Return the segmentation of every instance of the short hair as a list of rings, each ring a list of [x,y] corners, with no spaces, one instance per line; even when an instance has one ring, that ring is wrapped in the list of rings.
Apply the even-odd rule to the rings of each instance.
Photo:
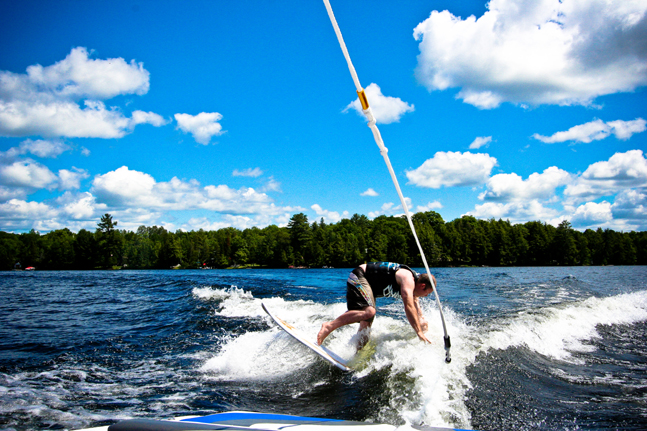
[[[424,284],[426,287],[430,287],[433,289],[435,283],[433,284],[432,284],[428,274],[424,273],[418,277],[418,283]],[[434,280],[435,282],[435,277]]]

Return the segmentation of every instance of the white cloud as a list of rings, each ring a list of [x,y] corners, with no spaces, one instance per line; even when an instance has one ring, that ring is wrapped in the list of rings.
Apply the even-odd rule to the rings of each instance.
[[[20,221],[28,221],[51,218],[56,215],[56,211],[54,210],[46,204],[37,202],[27,202],[23,200],[12,199],[4,203],[0,203],[0,218],[3,222],[3,226],[11,227],[20,225]]]
[[[197,180],[181,180],[175,177],[167,182],[158,182],[149,174],[129,169],[125,166],[94,178],[90,192],[67,192],[48,203],[28,202],[23,199],[38,182],[33,174],[39,166],[31,162],[24,167],[33,170],[10,178],[16,183],[20,180],[20,185],[0,186],[0,222],[5,229],[27,230],[32,228],[44,231],[66,227],[74,230],[95,228],[101,214],[111,213],[121,229],[135,230],[142,225],[158,225],[174,231],[176,226],[187,229],[193,226],[206,228],[210,226],[216,229],[231,226],[243,229],[253,226],[266,226],[270,224],[286,226],[294,212],[304,212],[304,208],[297,206],[276,206],[268,195],[247,187],[236,189],[223,185],[202,187]],[[50,172],[48,187],[77,189],[81,179],[89,177],[86,171],[74,168],[70,170],[60,170],[58,178]],[[210,213],[220,220],[213,222],[195,222],[206,218],[191,213]],[[327,217],[335,217],[335,213],[329,211]]]
[[[242,230],[256,226],[257,226],[257,220],[251,217],[245,216],[237,216],[225,214],[220,221],[211,221],[205,217],[195,217],[188,220],[187,223],[183,224],[182,228],[187,231],[202,229],[206,231],[217,230],[229,227],[233,227]]]
[[[88,220],[93,221],[99,217],[108,207],[104,204],[98,204],[95,197],[89,192],[74,194],[70,192],[66,192],[56,200],[56,201],[59,206],[59,211],[64,218],[70,218],[74,220]]]
[[[25,199],[28,193],[28,190],[24,188],[11,186],[7,187],[7,186],[0,185],[0,202],[5,202],[12,199],[18,199],[20,200]]]
[[[617,219],[623,219],[636,224],[634,229],[647,230],[647,190],[636,190],[630,189],[621,191],[615,198],[614,203],[611,208],[613,216]]]
[[[381,215],[384,215],[388,213],[392,213],[395,205],[394,203],[388,202],[389,203],[384,203],[381,207],[379,211],[373,211],[368,213],[368,217],[372,219],[373,219]]]
[[[549,144],[560,142],[571,141],[589,143],[595,140],[602,140],[613,134],[619,139],[626,140],[630,138],[633,134],[643,132],[647,129],[647,121],[641,118],[637,118],[636,120],[630,121],[617,120],[606,123],[598,119],[591,122],[575,126],[566,131],[558,132],[548,137],[537,134],[533,134],[533,138]]]
[[[575,228],[584,228],[592,226],[598,227],[606,224],[612,221],[613,218],[611,208],[611,204],[606,201],[600,202],[602,203],[588,202],[578,207],[572,215],[570,221]]]
[[[569,173],[554,166],[547,168],[542,174],[534,173],[529,176],[527,180],[523,180],[520,176],[514,173],[508,174],[498,174],[488,179],[486,184],[487,190],[479,195],[479,200],[494,201],[523,201],[535,199],[548,199],[554,196],[556,188],[562,186],[569,184],[572,180]]]
[[[124,166],[116,170],[96,176],[93,182],[92,192],[97,197],[98,201],[117,208],[146,208],[154,210],[174,211],[189,210],[206,210],[230,214],[261,214],[276,215],[286,210],[281,207],[276,207],[269,196],[264,193],[259,193],[252,188],[244,187],[234,189],[224,185],[210,185],[203,187],[195,180],[184,181],[174,177],[169,182],[158,182],[150,175],[142,172],[131,170]]]
[[[391,202],[386,202],[388,203],[384,203],[378,211],[372,211],[368,213],[368,217],[372,219],[382,215],[399,216],[405,216],[404,210],[401,204],[397,205]],[[407,197],[404,197],[405,202],[411,214],[413,206],[411,198]],[[422,210],[426,210],[424,206],[422,207],[418,206],[418,212]],[[436,205],[436,202],[427,204],[430,206]]]
[[[636,120],[630,121],[625,121],[619,120],[608,122],[607,121],[607,125],[611,127],[613,133],[618,139],[622,140],[626,140],[630,138],[633,134],[638,133],[644,132],[647,128],[647,121],[641,118],[637,118]]]
[[[398,98],[383,95],[379,85],[372,83],[364,89],[369,105],[378,124],[387,124],[399,121],[404,114],[414,111],[414,106],[407,103]],[[364,116],[361,104],[358,98],[347,106],[344,110],[344,113],[351,109],[356,110],[360,115]]]
[[[596,162],[588,167],[585,172],[581,175],[571,184],[566,187],[564,194],[573,201],[593,200],[600,197],[612,195],[626,189],[642,187],[647,187],[647,161],[641,150],[632,150],[624,153],[616,153],[607,161]]]
[[[456,97],[482,109],[494,108],[505,102],[536,105],[542,104],[589,105],[598,96],[630,91],[647,84],[647,63],[645,35],[647,2],[641,1],[607,0],[569,1],[555,0],[492,0],[487,4],[488,10],[479,18],[471,16],[463,20],[447,11],[431,13],[430,17],[414,29],[414,38],[420,42],[416,76],[430,91],[451,88],[461,88]]]
[[[158,114],[151,112],[146,112],[137,110],[132,112],[132,116],[130,122],[130,128],[133,129],[136,125],[143,124],[150,124],[156,127],[162,126],[168,123],[168,121]]]
[[[575,228],[601,227],[619,230],[647,230],[647,161],[641,150],[633,150],[625,153],[616,153],[609,160],[593,163],[580,175],[571,174],[556,167],[550,167],[542,173],[533,173],[525,180],[515,174],[499,174],[488,179],[485,191],[479,195],[479,199],[487,201],[466,214],[485,219],[494,218],[510,219],[513,223],[522,223],[535,220],[547,222],[556,225],[565,220],[570,220]],[[562,186],[566,186],[563,195],[559,195],[557,189]],[[595,201],[603,196],[607,196],[614,200]],[[556,209],[561,204],[562,210]]]
[[[216,112],[210,113],[203,112],[195,116],[188,114],[181,114],[179,113],[174,116],[178,124],[179,129],[186,133],[190,133],[199,144],[208,145],[212,137],[220,135],[223,133],[221,124],[217,122],[224,117],[219,113]]]
[[[272,176],[267,179],[267,180],[263,186],[259,189],[259,191],[264,192],[281,192],[281,183],[277,181]]]
[[[425,212],[443,208],[443,205],[438,201],[433,201],[435,202],[430,202],[426,205],[416,207],[416,212]]]
[[[132,118],[128,118],[118,110],[113,108],[108,109],[101,100],[129,94],[145,95],[149,88],[149,72],[144,69],[142,63],[126,63],[122,58],[100,59],[89,59],[87,49],[78,47],[73,49],[65,59],[51,66],[44,67],[40,65],[29,66],[25,75],[0,70],[0,136],[25,136],[117,138],[122,137],[138,124],[149,123],[158,126],[166,123],[158,114],[135,111]],[[83,108],[78,104],[83,100]]]
[[[487,137],[478,137],[470,144],[469,149],[478,149],[489,144],[492,140],[492,139],[491,135]]]
[[[497,159],[486,154],[476,154],[468,152],[463,153],[457,152],[437,152],[432,159],[428,159],[419,168],[405,172],[410,183],[421,187],[434,188],[457,186],[472,186],[484,183],[488,178],[493,168],[497,163]]]
[[[62,190],[79,189],[81,180],[89,177],[89,173],[85,170],[73,167],[72,170],[61,169],[58,173],[59,183],[59,189]]]
[[[248,168],[241,171],[235,168],[232,174],[232,175],[236,177],[240,176],[245,177],[257,177],[262,176],[263,172],[260,168],[256,167],[257,168]]]
[[[27,159],[18,161],[7,165],[0,165],[0,184],[6,186],[37,189],[51,188],[57,180],[56,175],[50,171],[47,167],[32,160]]]
[[[499,203],[491,202],[487,202],[481,205],[476,205],[474,210],[466,214],[482,219],[489,219],[491,218],[509,220],[513,223],[524,223],[528,221],[545,221],[553,219],[559,215],[557,211],[551,208],[547,208],[536,199],[524,202]]]
[[[54,140],[55,141],[47,140],[38,140],[34,141],[29,139],[20,143],[19,147],[13,147],[6,151],[7,152],[0,153],[0,158],[12,158],[29,153],[42,158],[55,158],[62,153],[71,149],[69,146],[62,142]]]
[[[93,181],[93,191],[100,200],[112,206],[150,206],[152,202],[147,202],[150,198],[156,183],[153,177],[145,173],[129,170],[125,165],[117,170],[109,172],[103,175],[97,175]]]
[[[327,210],[324,210],[319,204],[315,204],[310,207],[314,210],[318,217],[323,217],[326,223],[336,223],[343,219],[349,217],[348,211],[344,211],[340,216],[339,212]]]
[[[149,89],[149,72],[143,68],[143,63],[137,63],[133,60],[127,64],[123,58],[112,58],[104,60],[96,59],[89,59],[87,48],[78,47],[73,49],[65,59],[47,67],[36,65],[27,67],[27,76],[18,76],[22,84],[26,83],[31,86],[42,88],[43,90],[60,97],[75,99],[85,98],[108,99],[124,94],[135,94],[142,95],[147,93]]]
[[[379,195],[374,189],[370,188],[368,188],[368,189],[360,194],[362,196],[369,196],[374,197]]]

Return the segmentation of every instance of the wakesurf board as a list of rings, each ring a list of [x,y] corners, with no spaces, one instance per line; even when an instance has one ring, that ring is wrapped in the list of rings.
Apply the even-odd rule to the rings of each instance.
[[[263,302],[262,306],[264,310],[272,319],[276,323],[286,332],[302,344],[310,349],[320,357],[336,367],[344,371],[352,371],[352,368],[348,366],[348,361],[342,358],[329,349],[324,346],[321,346],[310,340],[306,336],[293,326],[283,320],[271,312]]]

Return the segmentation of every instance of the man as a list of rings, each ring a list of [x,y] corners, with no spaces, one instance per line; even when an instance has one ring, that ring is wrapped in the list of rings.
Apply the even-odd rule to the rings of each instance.
[[[427,274],[420,275],[405,265],[389,262],[373,262],[360,265],[351,272],[347,281],[347,305],[348,311],[332,321],[323,323],[317,337],[317,342],[320,346],[327,336],[334,330],[346,325],[360,322],[359,328],[360,338],[358,350],[362,348],[368,340],[371,326],[376,313],[375,298],[388,296],[402,299],[408,321],[420,339],[427,343],[431,343],[425,335],[428,325],[424,317],[418,301],[418,297],[424,297],[433,292],[433,287],[436,282],[433,277],[433,286]]]

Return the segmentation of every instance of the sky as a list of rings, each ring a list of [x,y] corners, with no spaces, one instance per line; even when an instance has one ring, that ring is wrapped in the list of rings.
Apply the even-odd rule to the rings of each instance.
[[[0,1],[0,230],[10,232],[95,229],[102,215],[109,212],[120,228],[134,231],[140,226],[162,226],[171,231],[286,226],[293,214],[304,213],[310,222],[336,223],[357,213],[371,218],[403,214],[396,190],[357,99],[355,87],[322,0],[318,0],[44,1]],[[465,215],[520,223],[539,221],[556,225],[567,219],[575,229],[647,230],[647,0],[474,0],[330,1],[411,213],[436,210],[447,222]]]

